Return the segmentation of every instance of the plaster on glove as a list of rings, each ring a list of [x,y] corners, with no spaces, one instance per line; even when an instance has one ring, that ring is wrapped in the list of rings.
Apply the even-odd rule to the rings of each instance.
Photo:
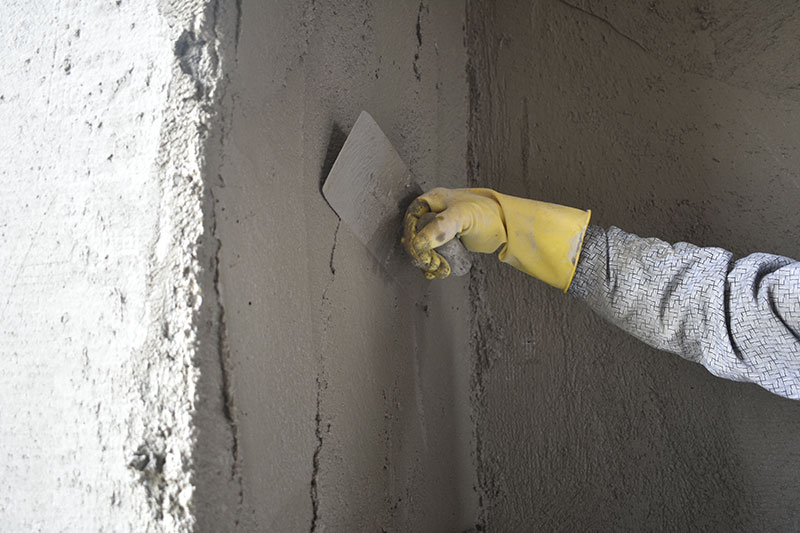
[[[490,253],[497,251],[499,259],[530,275],[566,292],[573,277],[591,212],[502,194],[490,189],[452,189],[436,188],[420,196],[412,202],[405,215],[403,245],[417,266],[421,268],[428,279],[448,277],[451,267],[435,249],[458,235],[468,251]],[[437,212],[435,220],[417,232],[418,219],[427,212]]]

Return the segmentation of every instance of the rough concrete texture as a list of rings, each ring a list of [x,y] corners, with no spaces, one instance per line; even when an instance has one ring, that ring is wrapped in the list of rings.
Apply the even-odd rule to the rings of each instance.
[[[429,285],[420,274],[408,285],[389,278],[325,203],[319,187],[360,110],[371,112],[422,184],[464,185],[465,181],[468,112],[463,2],[243,1],[241,20],[220,124],[219,175],[213,188],[215,234],[220,243],[218,289],[222,306],[221,340],[232,440],[204,448],[197,461],[229,456],[234,463],[216,479],[199,476],[196,504],[200,529],[211,531],[445,531],[472,528],[476,515],[469,410],[469,306],[464,279]],[[202,423],[199,445],[204,446]]]
[[[0,348],[2,363],[0,530],[409,531],[596,529],[797,529],[800,511],[794,491],[799,472],[800,407],[753,386],[722,381],[676,356],[655,352],[606,325],[577,303],[486,256],[477,262],[470,280],[401,283],[383,274],[367,251],[324,203],[319,186],[359,111],[371,111],[423,185],[481,185],[524,196],[595,209],[595,220],[646,235],[727,247],[739,254],[760,250],[800,257],[794,213],[800,187],[797,180],[800,102],[797,83],[800,13],[793,3],[698,0],[628,4],[584,0],[391,2],[147,0],[143,3],[62,0],[3,4],[0,110],[1,257]]]
[[[796,3],[693,0],[663,2],[521,1],[468,3],[472,116],[470,169],[472,183],[527,197],[594,209],[596,223],[618,226],[641,235],[727,247],[739,255],[761,250],[800,258],[796,212],[800,189],[796,170],[800,164],[800,98],[797,59],[800,13]],[[800,473],[800,404],[776,397],[757,387],[716,379],[699,366],[648,348],[605,324],[577,303],[503,265],[487,259],[473,280],[476,346],[474,381],[482,526],[491,531],[557,530],[794,530],[800,522],[800,505],[794,487]]]
[[[195,392],[200,360],[199,339],[212,331],[202,317],[216,309],[213,292],[201,289],[213,281],[213,272],[202,262],[204,144],[219,75],[216,47],[227,37],[217,34],[215,5],[199,1],[147,2],[58,0],[2,4],[0,38],[5,45],[0,78],[0,178],[3,212],[0,222],[0,263],[4,280],[0,301],[0,354],[2,358],[0,429],[0,529],[11,531],[184,531],[191,527],[193,416],[197,411]]]

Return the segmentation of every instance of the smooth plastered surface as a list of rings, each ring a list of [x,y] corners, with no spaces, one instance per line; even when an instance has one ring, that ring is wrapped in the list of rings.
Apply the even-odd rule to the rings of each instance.
[[[800,103],[796,86],[799,15],[794,4],[698,1],[624,3],[577,1],[470,2],[468,14],[472,116],[471,183],[514,194],[593,210],[596,223],[618,226],[641,235],[725,247],[740,255],[761,250],[800,258],[797,222]],[[716,379],[698,365],[652,350],[605,324],[574,301],[490,259],[473,285],[477,350],[474,377],[482,525],[490,531],[654,529],[793,530],[800,519],[800,503],[792,487],[799,474],[800,406],[755,387]]]
[[[206,458],[221,454],[235,458],[223,491],[217,483],[201,482],[196,495],[200,530],[283,531],[460,531],[474,526],[476,514],[469,411],[469,306],[465,279],[432,285],[416,272],[403,284],[388,276],[324,201],[320,186],[350,128],[363,109],[371,113],[421,183],[459,186],[466,181],[467,92],[463,30],[465,12],[463,2],[261,2],[244,0],[233,69],[229,71],[220,152],[221,163],[213,191],[215,234],[220,246],[218,290],[223,311],[221,348],[230,385],[228,400],[234,437],[230,449],[209,447]]]

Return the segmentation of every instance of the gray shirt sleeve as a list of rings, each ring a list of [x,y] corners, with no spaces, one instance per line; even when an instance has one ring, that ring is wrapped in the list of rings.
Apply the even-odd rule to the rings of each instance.
[[[735,261],[730,252],[719,248],[702,248],[686,243],[670,244],[655,238],[641,238],[613,227],[607,230],[591,225],[587,231],[577,269],[568,293],[585,302],[605,319],[650,345],[702,364],[713,374],[731,380],[753,382],[778,395],[800,400],[800,262],[781,256],[759,253]]]

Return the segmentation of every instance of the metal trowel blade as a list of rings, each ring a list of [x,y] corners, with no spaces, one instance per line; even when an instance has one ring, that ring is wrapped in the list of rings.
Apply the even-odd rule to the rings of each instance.
[[[395,276],[403,265],[410,266],[408,259],[404,258],[400,243],[403,215],[410,202],[422,192],[393,146],[375,121],[367,112],[363,111],[357,119],[322,188],[325,199],[349,229],[368,249],[383,268]]]

